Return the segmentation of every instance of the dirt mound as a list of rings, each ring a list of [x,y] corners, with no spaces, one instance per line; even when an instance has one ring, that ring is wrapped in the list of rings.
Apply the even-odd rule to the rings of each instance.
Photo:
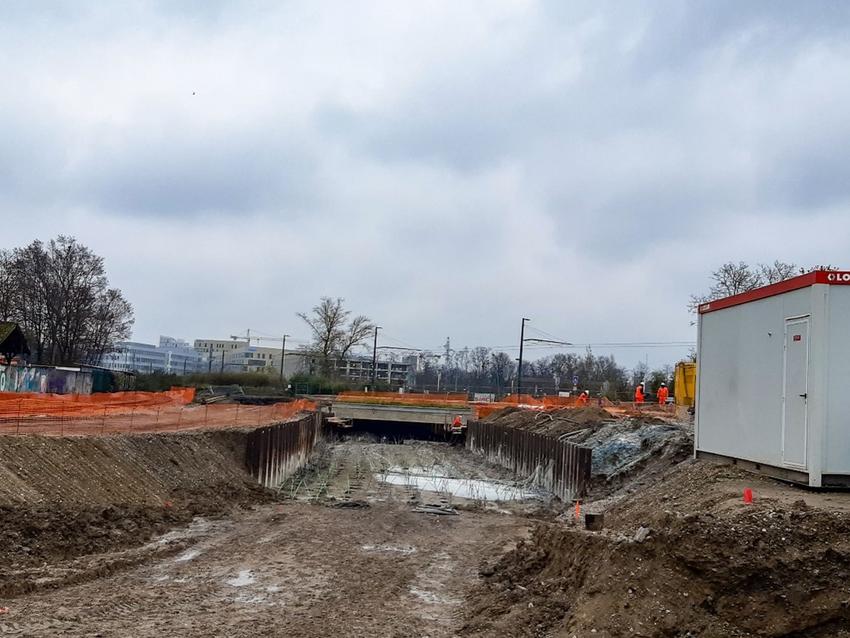
[[[680,465],[656,484],[620,502],[605,513],[606,531],[588,532],[568,523],[541,523],[530,538],[495,564],[482,567],[484,582],[470,598],[470,613],[463,635],[536,636],[545,635],[677,637],[681,636],[724,637],[730,636],[819,637],[850,636],[850,499],[843,498],[841,509],[816,501],[820,497],[744,474],[732,469],[691,462]],[[741,485],[751,485],[758,497],[753,505],[742,504]]]
[[[600,407],[589,406],[581,408],[566,408],[555,410],[539,411],[514,408],[507,408],[490,415],[483,420],[505,426],[531,431],[555,437],[565,434],[587,429],[595,429],[604,423],[616,419],[611,413]]]
[[[679,423],[647,415],[636,418],[617,417],[601,407],[590,406],[581,408],[567,408],[545,412],[510,408],[495,413],[483,420],[494,424],[535,432],[592,449],[592,481],[589,495],[597,500],[631,484],[639,486],[648,482],[655,476],[691,456],[693,449],[693,426],[688,423]]]
[[[0,595],[19,593],[28,587],[15,575],[24,569],[86,555],[136,546],[176,525],[187,523],[198,515],[213,515],[229,511],[231,507],[270,500],[273,494],[259,487],[244,469],[245,431],[219,431],[172,434],[68,438],[0,436],[0,565]]]

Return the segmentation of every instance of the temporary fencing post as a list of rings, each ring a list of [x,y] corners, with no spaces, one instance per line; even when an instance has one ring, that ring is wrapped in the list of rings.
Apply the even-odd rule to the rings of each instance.
[[[155,428],[158,427],[159,419],[160,412],[161,408],[160,406],[157,406],[156,417],[155,424]]]
[[[101,430],[101,434],[103,434],[105,430],[105,422],[106,418],[107,408],[108,407],[104,406],[102,421]]]
[[[128,432],[132,430],[134,417],[135,410],[136,408],[134,407],[132,408],[131,409],[131,415],[129,424],[128,428]]]
[[[18,415],[16,429],[16,434],[19,434],[20,429],[21,417],[21,413],[22,403],[23,399],[19,399],[18,404]]]
[[[181,406],[180,411],[178,415],[177,429],[179,430],[181,425],[183,411],[185,407]]]
[[[64,436],[64,404],[60,404],[60,436]]]

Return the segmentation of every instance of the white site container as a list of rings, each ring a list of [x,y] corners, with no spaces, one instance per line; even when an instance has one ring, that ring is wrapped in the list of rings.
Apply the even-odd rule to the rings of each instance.
[[[695,452],[698,457],[721,457],[777,477],[816,486],[850,486],[850,272],[817,271],[782,282],[699,306],[699,320]]]

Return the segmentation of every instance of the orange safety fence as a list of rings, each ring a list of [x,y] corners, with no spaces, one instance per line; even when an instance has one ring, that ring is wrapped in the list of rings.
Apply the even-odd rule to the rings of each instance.
[[[60,395],[53,395],[54,401],[47,409],[40,408],[35,412],[24,412],[26,397],[12,394],[18,401],[10,401],[7,393],[0,394],[0,433],[11,434],[85,435],[97,434],[134,433],[232,427],[257,427],[287,421],[303,411],[314,411],[318,408],[314,402],[305,399],[268,405],[214,404],[202,405],[187,403],[190,392],[171,391],[160,393],[122,393],[91,395],[98,398],[93,402],[81,401],[76,404]],[[67,405],[82,405],[79,409],[58,409],[57,404]]]
[[[377,405],[396,405],[403,406],[457,408],[461,410],[472,409],[476,419],[482,419],[491,414],[507,408],[544,411],[578,407],[578,397],[545,396],[538,398],[528,394],[516,395],[509,395],[496,402],[470,402],[466,394],[457,393],[435,394],[404,394],[385,392],[343,392],[338,395],[337,400],[341,402],[359,403]],[[675,414],[675,406],[665,406],[652,403],[637,404],[631,403],[615,403],[604,397],[590,399],[588,405],[604,407],[612,413],[627,416],[637,416],[649,413],[664,416]]]
[[[164,392],[134,392],[96,393],[88,395],[76,394],[0,393],[0,417],[16,416],[55,415],[82,416],[100,414],[106,409],[110,414],[121,414],[137,408],[174,405],[186,405],[194,400],[195,388],[173,388]]]
[[[452,401],[461,401],[466,402],[469,396],[465,393],[431,393],[429,394],[386,392],[343,391],[337,396],[341,399],[371,398],[388,399],[414,399]]]
[[[336,396],[339,402],[358,403],[374,405],[397,405],[431,407],[465,407],[469,404],[466,393],[418,394],[403,394],[387,392],[343,392]]]

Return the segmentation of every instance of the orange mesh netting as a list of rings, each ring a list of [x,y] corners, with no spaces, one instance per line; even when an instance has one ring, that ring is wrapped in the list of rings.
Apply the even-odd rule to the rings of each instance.
[[[144,407],[184,405],[194,400],[195,388],[174,388],[164,392],[132,392],[98,393],[88,395],[68,394],[12,393],[0,393],[0,418],[21,415],[31,416],[60,414],[74,416],[101,415],[105,409],[113,415]]]
[[[316,403],[305,399],[268,405],[217,404],[207,405],[191,404],[194,394],[194,388],[175,388],[165,392],[135,392],[101,393],[90,395],[60,395],[0,393],[0,433],[80,434],[159,431],[206,428],[262,426],[287,420],[304,411],[315,411]]]
[[[431,407],[454,408],[461,410],[472,410],[476,419],[482,419],[493,413],[506,408],[513,408],[545,411],[577,407],[577,396],[564,397],[556,396],[547,396],[536,398],[528,394],[510,395],[497,402],[470,402],[466,394],[458,393],[430,394],[403,394],[387,392],[342,392],[336,398],[341,402],[370,404],[375,405],[394,405],[414,407]],[[615,404],[604,398],[590,398],[589,405],[601,405],[612,412],[629,416],[637,416],[648,413],[654,413],[660,415],[668,415],[676,412],[674,407],[648,403],[638,405],[630,403]]]
[[[466,407],[468,403],[467,395],[463,393],[419,394],[403,394],[388,392],[343,392],[336,397],[339,402],[360,403],[378,405],[400,405],[430,407]]]

